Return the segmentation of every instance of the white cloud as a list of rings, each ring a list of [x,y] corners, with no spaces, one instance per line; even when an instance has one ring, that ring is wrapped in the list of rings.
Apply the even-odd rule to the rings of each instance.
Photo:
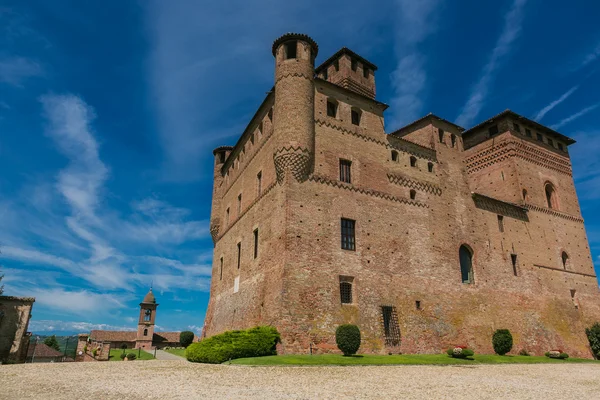
[[[51,288],[47,289],[40,287],[30,287],[19,294],[36,297],[36,306],[49,308],[61,311],[68,314],[72,313],[75,314],[86,315],[93,313],[96,315],[108,315],[112,310],[125,307],[117,295],[111,294],[101,294],[86,290],[71,291],[60,288]]]
[[[551,124],[551,128],[556,130],[561,128],[574,120],[578,119],[579,118],[600,106],[600,103],[599,103],[587,107],[563,119],[557,123],[552,125]]]
[[[426,57],[417,47],[434,32],[436,11],[440,8],[441,0],[424,0],[420,1],[406,0],[397,0],[398,21],[394,25],[396,29],[395,36],[395,51],[397,58],[397,65],[391,76],[391,82],[394,90],[394,94],[391,100],[387,118],[391,125],[402,125],[416,119],[421,111],[423,103],[423,93],[427,83],[427,75],[425,69]]]
[[[193,332],[198,336],[200,336],[202,332],[203,326],[192,325],[188,325],[187,329]]]
[[[45,332],[67,332],[88,333],[92,330],[106,330],[129,331],[133,331],[136,329],[129,326],[118,326],[107,324],[97,324],[88,322],[76,321],[48,320],[38,320],[32,319],[28,329],[34,333]]]
[[[0,58],[0,82],[19,87],[22,85],[23,81],[29,78],[43,75],[43,68],[36,62],[23,57],[13,56]]]
[[[540,121],[547,113],[567,99],[570,96],[577,90],[579,86],[578,85],[571,88],[566,92],[562,94],[559,98],[553,101],[539,111],[534,118],[536,121]]]
[[[468,99],[456,121],[458,125],[469,126],[479,114],[484,105],[497,71],[502,65],[506,58],[510,54],[513,45],[521,31],[522,25],[523,13],[527,0],[514,0],[509,11],[505,16],[503,29],[490,56],[488,63],[484,67],[483,72],[476,84],[472,88],[471,93]]]

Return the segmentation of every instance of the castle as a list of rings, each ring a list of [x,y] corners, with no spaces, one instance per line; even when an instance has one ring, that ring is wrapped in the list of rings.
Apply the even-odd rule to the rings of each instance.
[[[274,41],[275,86],[267,95],[234,147],[224,146],[214,150],[214,182],[210,228],[214,243],[211,291],[203,336],[265,324],[276,326],[282,335],[281,351],[291,353],[337,351],[333,332],[340,323],[358,324],[363,336],[362,352],[438,353],[451,345],[467,345],[482,353],[492,353],[491,336],[496,329],[509,328],[515,340],[514,352],[523,349],[538,355],[557,347],[573,356],[592,357],[584,329],[600,319],[600,293],[575,189],[568,148],[575,140],[508,110],[467,130],[431,113],[391,133],[384,132],[384,112],[388,106],[376,100],[375,65],[345,47],[315,68],[318,45],[304,34],[286,34]]]

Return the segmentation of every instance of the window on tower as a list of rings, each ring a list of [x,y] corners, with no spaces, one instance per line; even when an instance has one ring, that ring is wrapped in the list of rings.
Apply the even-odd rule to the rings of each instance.
[[[146,309],[144,313],[144,320],[145,322],[149,322],[151,321],[151,317],[152,311],[150,309]]]
[[[143,336],[148,336],[148,329],[146,329],[148,328],[144,329],[143,334]]]
[[[293,59],[297,58],[297,42],[295,41],[290,41],[285,44],[286,55],[286,59]]]

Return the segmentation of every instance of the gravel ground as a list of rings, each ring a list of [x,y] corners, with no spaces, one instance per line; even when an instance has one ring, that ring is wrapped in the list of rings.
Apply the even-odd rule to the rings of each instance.
[[[153,361],[29,364],[0,366],[0,399],[256,399],[447,399],[451,398],[472,399],[600,399],[600,366],[575,364],[448,366],[363,366],[341,367],[262,367],[193,364],[185,361]]]

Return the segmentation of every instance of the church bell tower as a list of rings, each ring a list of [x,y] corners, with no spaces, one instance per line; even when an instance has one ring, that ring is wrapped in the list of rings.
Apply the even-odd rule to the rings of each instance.
[[[140,304],[140,310],[135,349],[140,348],[148,350],[152,349],[152,345],[154,330],[157,305],[156,300],[151,288]]]

